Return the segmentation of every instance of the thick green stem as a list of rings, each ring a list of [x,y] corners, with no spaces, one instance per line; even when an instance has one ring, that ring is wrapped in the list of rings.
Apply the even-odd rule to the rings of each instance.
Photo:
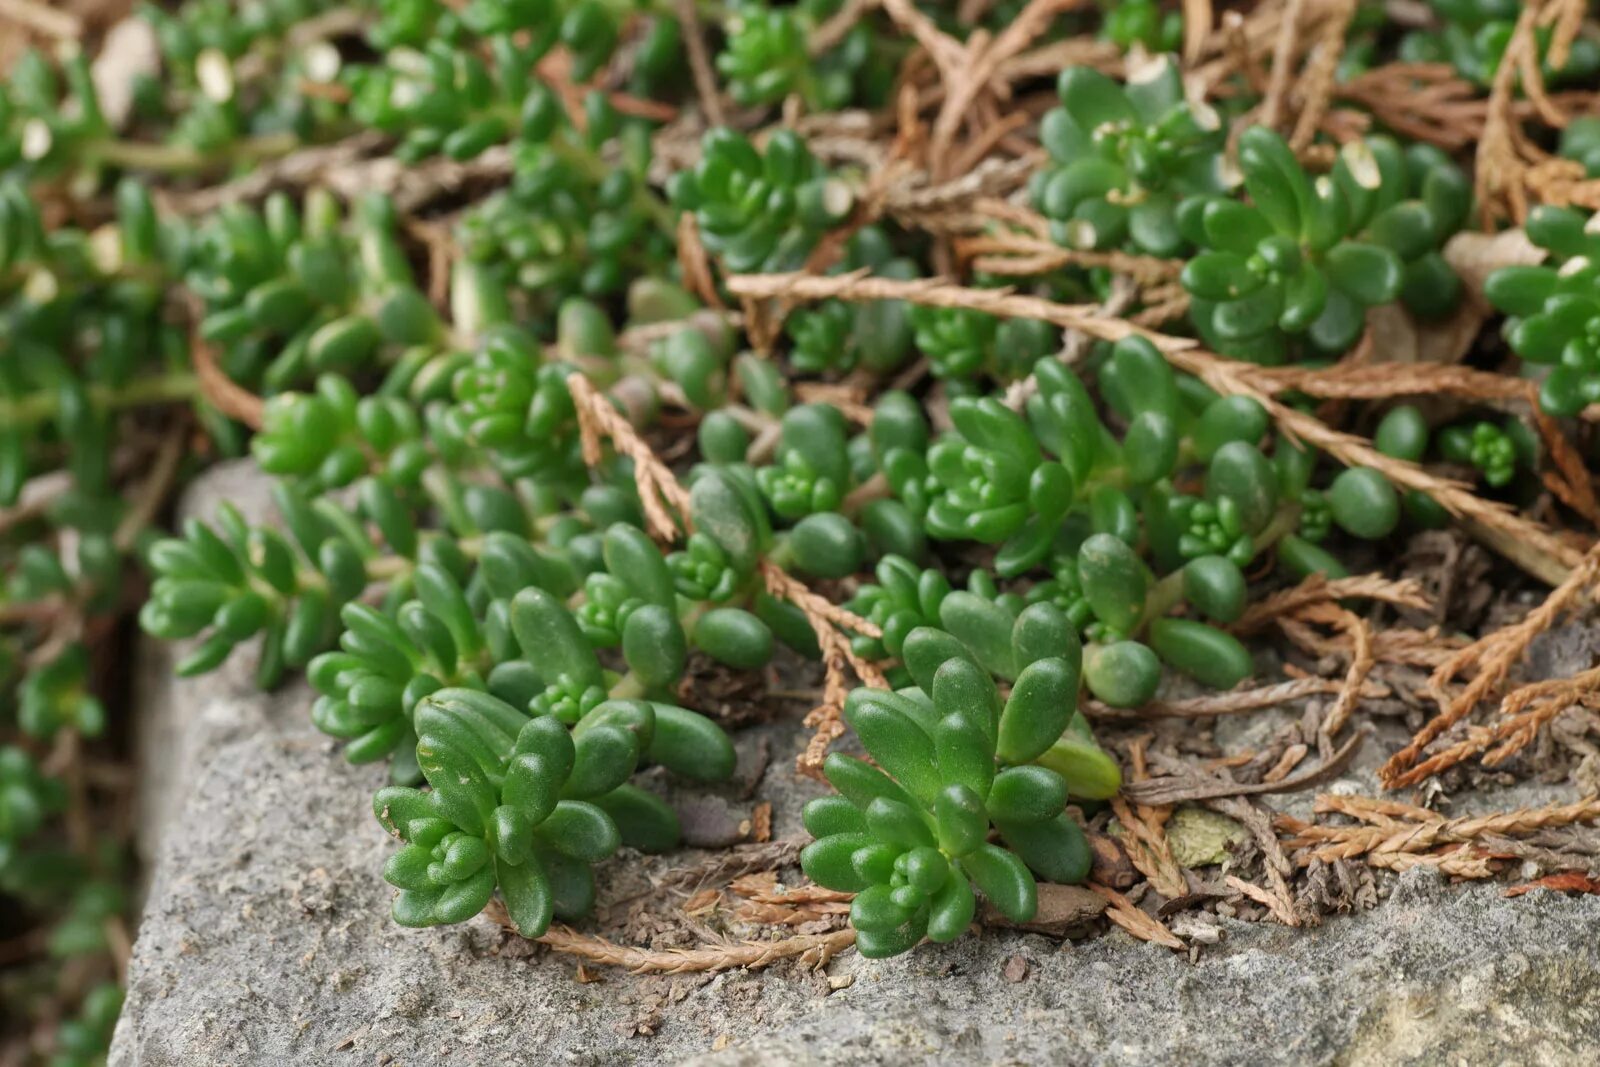
[[[129,169],[184,174],[257,162],[286,155],[301,144],[297,136],[286,132],[243,140],[214,151],[206,151],[189,146],[108,139],[93,141],[84,146],[84,156],[91,161]]]
[[[1146,598],[1144,611],[1133,633],[1142,633],[1154,619],[1161,618],[1182,599],[1184,568],[1180,567],[1159,580],[1150,590]],[[1287,503],[1280,506],[1266,526],[1252,540],[1252,561],[1283,537],[1293,532],[1299,521],[1301,509],[1299,504]]]
[[[368,560],[365,566],[369,582],[387,581],[404,575],[416,567],[416,561],[408,557],[397,555],[384,555]],[[456,544],[469,559],[476,559],[483,547],[483,538],[478,536],[469,536],[457,539]]]
[[[87,391],[91,405],[104,410],[118,410],[156,404],[184,402],[194,399],[199,393],[198,379],[189,372],[170,372],[138,379],[121,386],[90,385]],[[11,400],[0,399],[0,426],[33,425],[52,418],[59,411],[60,397],[55,390],[42,390]]]
[[[648,689],[634,672],[630,671],[620,678],[610,689],[608,695],[614,699],[642,699],[647,695]]]

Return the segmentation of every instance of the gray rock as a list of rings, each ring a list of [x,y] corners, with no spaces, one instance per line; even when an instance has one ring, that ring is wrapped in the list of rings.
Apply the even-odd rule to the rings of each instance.
[[[483,917],[461,927],[421,932],[398,929],[387,916],[391,892],[378,875],[391,846],[366,807],[383,771],[349,766],[307,720],[308,690],[298,683],[266,697],[254,692],[247,655],[209,678],[171,681],[171,652],[150,652],[143,751],[147,820],[157,823],[151,884],[131,966],[128,1003],[113,1044],[112,1066],[369,1064],[696,1063],[722,1067],[873,1063],[1564,1063],[1593,1056],[1600,1012],[1600,897],[1570,899],[1542,892],[1507,901],[1497,886],[1449,887],[1425,871],[1408,872],[1377,910],[1304,931],[1218,919],[1225,937],[1192,960],[1115,932],[1078,944],[1000,930],[882,962],[843,952],[820,975],[790,963],[759,973],[654,977],[599,971],[600,980],[581,984],[573,961],[508,937]],[[732,812],[769,800],[779,838],[799,833],[798,808],[817,788],[792,772],[802,734],[789,722],[745,732],[741,752],[771,751],[753,795],[737,784],[715,795]],[[712,854],[690,852],[658,861],[624,857],[602,872],[608,900],[623,909],[650,885],[641,876]],[[259,502],[259,482],[227,469],[202,481],[189,506],[204,513],[217,498]]]
[[[1225,921],[1228,937],[1192,965],[1185,957],[1116,934],[1064,948],[1042,938],[991,935],[888,961],[838,961],[853,968],[854,983],[829,997],[826,1008],[697,1062],[718,1067],[766,1067],[779,1064],[944,1063],[1109,1064],[1558,1064],[1593,1051],[1600,1015],[1600,951],[1582,927],[1600,920],[1600,900],[1573,901],[1541,893],[1510,903],[1488,886],[1453,892],[1419,868],[1404,876],[1394,897],[1376,911],[1306,932]],[[1004,978],[1005,962],[1014,954],[1027,959],[1026,977],[1015,985]]]

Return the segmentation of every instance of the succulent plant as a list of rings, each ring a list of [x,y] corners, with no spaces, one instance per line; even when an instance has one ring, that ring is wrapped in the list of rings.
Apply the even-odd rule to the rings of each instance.
[[[824,886],[856,894],[850,910],[859,950],[868,957],[891,956],[912,948],[925,937],[937,942],[955,940],[973,922],[978,892],[1014,923],[1030,921],[1037,907],[1036,875],[1058,883],[1085,879],[1092,859],[1080,827],[1064,812],[1070,783],[1054,770],[1034,763],[1067,729],[1078,684],[1075,639],[1053,649],[1019,626],[1009,651],[1013,666],[1028,657],[1003,703],[991,675],[950,634],[923,628],[906,637],[905,653],[920,685],[895,692],[857,689],[846,702],[845,717],[877,766],[840,753],[829,756],[823,771],[839,794],[811,801],[803,812],[807,829],[816,839],[800,857],[807,875]],[[991,830],[999,832],[1004,845],[989,842]]]
[[[120,1007],[106,924],[128,913],[126,841],[103,796],[61,769],[127,736],[114,666],[132,613],[191,676],[249,657],[262,687],[303,671],[316,693],[305,712],[351,762],[387,765],[373,811],[398,844],[385,869],[398,922],[421,927],[470,919],[497,897],[523,935],[592,910],[595,865],[619,851],[672,849],[680,831],[654,780],[723,781],[734,772],[733,740],[693,703],[708,672],[764,682],[790,656],[871,662],[841,714],[871,762],[834,752],[823,769],[837,792],[807,806],[804,871],[849,894],[861,952],[878,957],[962,935],[983,897],[1013,922],[1032,916],[1037,881],[1080,881],[1089,862],[1079,813],[1115,795],[1122,774],[1083,714],[1150,702],[1173,672],[1222,691],[1255,674],[1256,657],[1231,629],[1276,581],[1345,574],[1345,548],[1449,523],[1452,514],[1396,464],[1420,464],[1506,504],[1532,506],[1557,450],[1521,417],[1489,406],[1318,401],[1296,376],[1351,353],[1372,309],[1397,304],[1426,332],[1468,299],[1443,247],[1477,218],[1453,132],[1361,115],[1343,98],[1305,146],[1266,127],[1253,74],[1211,80],[1176,59],[1183,17],[1169,2],[1079,4],[1036,26],[1022,1],[877,10],[835,1],[698,3],[697,27],[667,0],[188,1],[142,8],[160,63],[116,87],[78,46],[16,52],[0,97],[0,890],[74,977],[14,1014],[59,1022],[48,1054],[63,1067],[98,1063]],[[1494,271],[1485,286],[1498,330],[1538,384],[1545,436],[1600,399],[1596,225],[1548,185],[1524,226],[1544,260]],[[1355,11],[1334,82],[1399,61],[1446,62],[1475,84],[1490,85],[1521,10],[1503,0],[1434,0],[1431,18],[1402,34],[1379,4]],[[275,478],[273,516],[230,503],[168,526],[170,495],[210,462],[237,456]],[[920,78],[934,32],[981,58],[1019,24],[1032,34],[952,117]],[[1560,147],[1549,174],[1600,173],[1600,122],[1575,114],[1556,137],[1534,108],[1526,143]],[[1129,264],[1154,279],[1091,346],[1062,336]],[[1345,466],[1281,427],[1312,417],[1373,438],[1371,465]],[[1584,22],[1559,70],[1548,62],[1558,25],[1535,27],[1547,83],[1580,87],[1600,66],[1593,26]],[[1039,238],[1064,246],[1003,270],[977,249]],[[794,583],[847,609],[830,635],[790,599]],[[736,275],[803,271],[773,300],[753,300]],[[1211,355],[1297,367],[1281,373],[1209,362]],[[870,274],[892,299],[863,299],[853,274]],[[1480,342],[1470,364],[1487,368],[1504,349]]]
[[[1484,293],[1494,306],[1507,314],[1504,330],[1512,349],[1526,362],[1551,368],[1540,385],[1539,400],[1544,410],[1556,415],[1572,415],[1600,398],[1600,310],[1594,305],[1600,271],[1593,258],[1600,249],[1600,237],[1592,233],[1592,221],[1573,209],[1540,206],[1531,214],[1526,227],[1528,237],[1561,265],[1505,266],[1489,276]]]
[[[1360,337],[1367,308],[1398,299],[1407,280],[1403,258],[1385,245],[1356,238],[1376,207],[1383,185],[1381,169],[1371,166],[1371,151],[1360,145],[1342,150],[1332,175],[1312,181],[1281,137],[1264,127],[1252,126],[1240,137],[1239,162],[1251,204],[1224,197],[1193,196],[1181,204],[1179,227],[1201,251],[1184,266],[1181,281],[1193,298],[1192,317],[1199,334],[1219,352],[1258,363],[1281,363],[1291,356],[1291,339],[1302,339],[1316,352],[1340,354]]]
[[[1125,86],[1090,68],[1076,67],[1063,71],[1057,88],[1062,105],[1045,114],[1039,135],[1053,162],[1031,179],[1034,204],[1052,222],[1052,233],[1059,242],[1078,248],[1130,248],[1153,255],[1174,256],[1190,242],[1177,222],[1179,200],[1190,195],[1221,194],[1226,188],[1221,163],[1221,121],[1212,107],[1187,100],[1175,58],[1160,55],[1131,70]],[[1131,4],[1119,16],[1135,17]]]
[[[1490,85],[1513,35],[1521,5],[1514,0],[1428,0],[1438,22],[1433,27],[1411,31],[1400,38],[1398,55],[1407,62],[1443,62],[1451,64],[1460,75],[1482,86]],[[1553,30],[1548,26],[1537,29],[1541,69],[1546,80],[1552,83],[1580,82],[1600,71],[1600,43],[1583,35],[1574,40],[1565,63],[1558,68],[1552,65],[1546,55]]]

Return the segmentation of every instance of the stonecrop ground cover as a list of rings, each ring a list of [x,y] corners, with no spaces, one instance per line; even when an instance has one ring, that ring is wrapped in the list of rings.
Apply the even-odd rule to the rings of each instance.
[[[1599,28],[1582,2],[1287,3],[839,0],[204,0],[143,4],[7,4],[0,132],[0,996],[33,1057],[65,1066],[97,1062],[118,1012],[132,886],[122,766],[131,726],[123,621],[180,646],[183,676],[244,657],[267,689],[304,674],[318,695],[305,711],[350,762],[387,768],[369,804],[393,842],[394,922],[422,928],[494,913],[527,938],[588,916],[606,860],[679,845],[679,816],[635,771],[715,783],[734,774],[735,746],[685,681],[696,672],[801,676],[818,685],[801,767],[835,790],[806,806],[803,875],[846,900],[857,951],[879,957],[966,935],[984,902],[1015,924],[1035,917],[1039,883],[1083,883],[1095,862],[1084,824],[1148,771],[1136,746],[1097,743],[1093,721],[1159,713],[1164,681],[1180,675],[1247,708],[1277,675],[1272,626],[1343,661],[1317,691],[1339,695],[1322,737],[1329,760],[1377,662],[1435,668],[1437,713],[1384,769],[1391,785],[1536,733],[1556,712],[1485,739],[1449,730],[1501,686],[1523,647],[1593,580],[1592,413],[1600,402]],[[1356,612],[1417,599],[1384,565],[1417,532],[1460,528],[1555,592],[1544,619],[1478,637],[1451,625],[1383,643]],[[246,455],[274,478],[275,520],[255,525],[230,506],[169,526],[176,491],[212,462]],[[1147,937],[1160,923],[1111,890],[1116,921]]]

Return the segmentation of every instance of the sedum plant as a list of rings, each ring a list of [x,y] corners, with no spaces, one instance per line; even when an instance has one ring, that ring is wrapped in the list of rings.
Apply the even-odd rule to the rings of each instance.
[[[1359,239],[1392,251],[1401,262],[1403,274],[1399,299],[1408,310],[1423,320],[1437,320],[1456,310],[1462,300],[1463,284],[1441,254],[1444,243],[1465,224],[1472,202],[1470,181],[1445,153],[1423,142],[1403,148],[1390,137],[1369,137],[1351,152],[1351,165],[1369,173],[1375,166],[1379,181],[1373,201],[1352,215],[1360,219]]]
[[[1536,438],[1519,420],[1507,419],[1503,424],[1484,419],[1454,421],[1435,430],[1415,405],[1401,404],[1387,412],[1374,431],[1374,446],[1384,454],[1418,463],[1429,457],[1471,470],[1491,489],[1508,488],[1518,475],[1537,467],[1539,445]],[[1404,497],[1407,513],[1424,525],[1442,525],[1446,516],[1430,498],[1410,490]]]
[[[198,232],[184,282],[206,301],[206,313],[200,324],[200,338],[222,348],[218,360],[237,380],[260,381],[266,390],[276,392],[304,383],[317,374],[358,372],[406,347],[437,343],[444,338],[444,323],[419,290],[399,241],[392,202],[379,196],[367,199],[348,223],[330,196],[311,194],[300,211],[283,195],[269,198],[260,212],[243,208],[221,214]]]
[[[1213,108],[1187,100],[1176,60],[1164,54],[1132,69],[1125,86],[1090,68],[1076,67],[1064,71],[1057,85],[1061,106],[1045,114],[1040,136],[1052,162],[1033,176],[1031,190],[1035,205],[1051,222],[1052,235],[1063,244],[1082,249],[1124,247],[1162,257],[1177,255],[1194,239],[1182,231],[1176,214],[1182,197],[1223,193],[1226,187],[1221,167],[1222,124]]]
[[[596,0],[193,0],[144,8],[160,59],[117,99],[79,48],[19,53],[0,93],[0,890],[64,990],[29,1016],[57,1020],[53,1063],[97,1063],[121,1005],[110,948],[131,894],[109,790],[81,788],[73,761],[115,751],[126,733],[115,671],[126,615],[180,648],[178,673],[195,676],[248,657],[262,687],[303,672],[315,692],[305,712],[352,763],[374,765],[374,814],[396,845],[383,869],[402,925],[455,924],[498,904],[527,937],[593,910],[596,867],[625,850],[670,851],[682,834],[654,781],[723,782],[734,772],[733,742],[692,698],[705,672],[754,676],[841,654],[778,589],[789,579],[879,628],[844,636],[889,685],[852,691],[841,712],[863,757],[833,753],[823,770],[837,792],[807,806],[804,871],[847,893],[862,953],[882,957],[962,935],[983,899],[1014,922],[1033,915],[1038,882],[1081,881],[1090,860],[1077,812],[1115,796],[1122,778],[1084,713],[1146,704],[1174,673],[1225,691],[1257,669],[1232,627],[1270,582],[1344,573],[1344,546],[1450,521],[1436,500],[1369,467],[1344,468],[1281,432],[1256,400],[1218,395],[1139,334],[1078,351],[1054,324],[925,298],[962,278],[1061,303],[1108,302],[1125,254],[1174,262],[1190,304],[1161,328],[1227,356],[1270,364],[1344,357],[1374,308],[1399,304],[1426,329],[1460,308],[1464,290],[1441,251],[1474,214],[1461,160],[1393,131],[1348,141],[1315,177],[1274,131],[1222,122],[1259,113],[1250,77],[1228,78],[1200,100],[1176,57],[1183,17],[1169,2],[1097,3],[1051,14],[1021,2],[874,11],[832,0],[694,5]],[[1496,271],[1487,291],[1549,414],[1567,418],[1600,398],[1593,223],[1571,209],[1538,207],[1526,226],[1548,261]],[[1511,503],[1532,503],[1544,443],[1503,413],[1387,404],[1340,408],[1383,456],[1427,465]],[[1400,43],[1377,5],[1357,11],[1338,77],[1400,57],[1444,60],[1481,84],[1490,81],[1518,12],[1495,0],[1437,2],[1434,21]],[[171,494],[209,461],[244,455],[275,479],[272,515],[249,517],[230,503],[166,529]],[[933,28],[1000,65],[940,158],[942,97],[915,92]],[[917,299],[742,302],[732,275],[788,271],[931,282]],[[1072,250],[1067,266],[1008,276],[967,253],[1019,225]],[[1596,124],[1576,115],[1559,136],[1565,171],[1596,168]],[[1053,101],[1034,107],[1055,56],[1069,52],[1122,74],[1061,70]],[[1552,82],[1592,73],[1597,52],[1586,28]],[[668,461],[684,493],[648,498],[655,457]],[[695,36],[711,47],[716,99],[696,81]],[[981,127],[1013,162],[967,159]],[[1024,123],[984,110],[1012,93]],[[592,390],[613,448],[596,448]]]
[[[707,249],[719,255],[733,270],[776,271],[795,269],[802,265],[824,231],[841,222],[854,207],[855,192],[847,181],[828,172],[801,139],[789,131],[778,131],[761,150],[742,135],[726,128],[708,132],[702,142],[700,160],[692,169],[677,172],[670,185],[672,202],[678,210],[693,212]]]
[[[1592,178],[1600,175],[1600,117],[1583,115],[1574,117],[1561,132],[1559,143],[1559,154],[1582,165],[1586,176]]]
[[[890,555],[878,563],[876,584],[863,587],[854,603],[885,630],[880,647],[893,653],[915,625],[940,625],[966,640],[969,627],[1001,632],[1031,604],[1052,604],[1088,642],[1083,679],[1094,696],[1116,706],[1136,706],[1154,696],[1164,664],[1217,688],[1229,688],[1254,672],[1251,657],[1237,639],[1217,626],[1237,619],[1246,601],[1245,567],[1266,551],[1291,575],[1344,573],[1338,561],[1318,546],[1333,527],[1360,539],[1383,539],[1400,518],[1400,495],[1378,471],[1346,469],[1318,489],[1315,456],[1284,440],[1269,441],[1267,414],[1254,401],[1216,395],[1178,376],[1149,342],[1135,336],[1110,347],[1099,369],[1099,389],[1126,427],[1120,439],[1104,421],[1083,382],[1050,359],[1034,368],[1040,389],[1020,415],[992,398],[951,403],[953,430],[920,450],[891,447],[882,467],[896,494],[934,540],[970,540],[996,545],[992,574],[974,571],[965,590],[956,590],[944,575]],[[1044,569],[1048,577],[1004,590],[994,579],[1011,582]],[[1185,605],[1202,618],[1169,617]]]
[[[477,691],[446,688],[429,695],[416,707],[417,758],[429,790],[394,786],[380,791],[372,802],[378,821],[404,844],[386,863],[383,877],[400,890],[393,905],[395,921],[411,927],[461,922],[481,912],[498,889],[513,924],[525,937],[541,936],[555,914],[570,919],[589,913],[595,898],[591,864],[612,855],[621,843],[655,852],[676,845],[680,830],[671,809],[652,794],[625,783],[646,752],[704,769],[699,758],[709,755],[717,768],[725,763],[715,749],[706,754],[673,714],[657,717],[651,705],[637,701],[604,702],[589,710],[573,730],[555,714],[528,716],[495,697]]]
[[[1490,86],[1511,38],[1522,7],[1516,0],[1428,0],[1436,20],[1435,25],[1407,33],[1400,39],[1398,53],[1404,61],[1421,63],[1448,62],[1463,77],[1482,86]],[[1546,54],[1553,29],[1545,25],[1536,31],[1539,48],[1539,61],[1544,78],[1550,84],[1579,83],[1600,71],[1600,42],[1582,35],[1573,41],[1569,56],[1560,68],[1553,67]]]
[[[1176,51],[1182,43],[1183,29],[1183,13],[1177,10],[1164,10],[1156,0],[1098,0],[1098,5],[1104,13],[1100,31],[1100,37],[1116,44],[1126,51],[1139,47],[1150,53],[1168,53]]]
[[[836,45],[815,58],[809,55],[808,38],[843,6],[836,0],[811,0],[791,6],[774,6],[755,0],[742,0],[730,6],[725,46],[716,59],[717,71],[725,77],[733,100],[743,107],[776,104],[793,93],[814,110],[831,111],[854,105],[878,106],[887,98],[894,76],[894,42],[874,33],[867,23],[854,24]]]
[[[863,956],[885,957],[909,950],[925,937],[940,943],[958,938],[974,920],[978,892],[1014,923],[1030,921],[1037,907],[1036,875],[1061,884],[1084,880],[1091,862],[1081,828],[1064,812],[1070,782],[1055,770],[1032,761],[1045,755],[1068,728],[1077,692],[1080,650],[1070,627],[1020,619],[1006,640],[983,651],[1005,656],[1016,680],[1003,702],[990,672],[959,640],[941,631],[921,627],[907,636],[903,652],[918,684],[895,692],[855,689],[846,704],[845,718],[877,766],[844,754],[829,755],[823,773],[840,794],[811,801],[803,812],[806,828],[817,840],[801,852],[806,875],[826,887],[855,893],[850,915]],[[987,840],[997,831],[1003,845]]]
[[[1503,331],[1512,349],[1527,363],[1550,368],[1539,386],[1539,406],[1554,415],[1572,415],[1600,398],[1600,311],[1595,302],[1600,269],[1594,257],[1600,252],[1600,238],[1593,233],[1594,222],[1573,209],[1540,206],[1531,213],[1525,229],[1530,240],[1550,254],[1551,264],[1501,267],[1485,283],[1485,295],[1494,306],[1508,315]]]
[[[1201,250],[1183,267],[1182,283],[1193,299],[1191,317],[1200,336],[1221,353],[1259,363],[1282,363],[1302,340],[1314,353],[1339,354],[1351,346],[1363,330],[1365,309],[1396,300],[1406,283],[1406,266],[1400,255],[1385,245],[1357,239],[1378,205],[1384,177],[1363,145],[1342,151],[1332,175],[1312,181],[1281,137],[1265,127],[1251,126],[1239,139],[1239,164],[1251,203],[1225,197],[1195,196],[1184,201],[1178,216],[1180,230]]]

